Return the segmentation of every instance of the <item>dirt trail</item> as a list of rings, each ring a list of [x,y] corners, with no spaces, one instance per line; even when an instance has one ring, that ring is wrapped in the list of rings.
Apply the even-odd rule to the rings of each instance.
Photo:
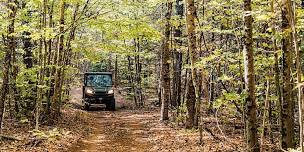
[[[224,140],[215,140],[209,133],[203,132],[203,145],[198,145],[198,133],[173,127],[169,124],[165,125],[159,121],[159,109],[151,109],[147,111],[143,110],[123,110],[122,107],[128,107],[127,104],[122,95],[116,94],[117,111],[113,112],[109,112],[99,109],[95,109],[95,111],[89,111],[89,117],[94,120],[91,125],[93,127],[92,134],[69,149],[68,152],[160,152],[158,151],[167,152],[196,152],[200,151],[204,152],[221,151],[239,151],[241,144],[242,146],[241,134],[235,134],[233,130],[232,130],[230,135],[232,140],[228,141]],[[81,90],[80,88],[72,90],[72,102],[79,103],[81,98]],[[217,128],[213,125],[208,126],[215,132]]]
[[[126,103],[123,98],[123,97],[116,93],[116,101],[118,110],[114,112],[110,112],[104,111],[99,108],[92,108],[96,111],[89,111],[90,115],[96,121],[92,122],[93,131],[91,135],[84,140],[79,142],[67,151],[76,152],[122,152],[137,151],[135,152],[148,151],[152,148],[152,144],[149,140],[149,128],[147,125],[151,123],[150,121],[156,118],[155,112],[134,111],[130,110],[121,110],[121,107],[124,107]],[[72,90],[72,102],[79,103],[81,98],[81,88],[76,88]]]
[[[82,141],[70,149],[70,151],[77,152],[99,152],[103,151],[108,152],[119,152],[138,151],[136,152],[145,151],[149,151],[152,147],[149,141],[149,127],[147,127],[147,124],[153,115],[146,115],[149,113],[137,113],[133,111],[121,111],[111,112],[99,111],[97,112],[92,112],[96,120],[94,127],[95,127],[92,135],[85,140]]]

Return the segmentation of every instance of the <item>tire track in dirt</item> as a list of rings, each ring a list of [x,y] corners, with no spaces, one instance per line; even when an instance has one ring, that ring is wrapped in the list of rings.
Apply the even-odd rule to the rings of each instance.
[[[152,148],[152,144],[149,140],[149,127],[146,126],[149,121],[149,115],[137,113],[136,111],[125,110],[123,111],[107,112],[103,111],[95,112],[91,112],[94,116],[96,121],[93,125],[94,126],[93,133],[85,140],[80,141],[80,142],[68,151],[79,152],[129,152],[134,151],[139,152],[148,151]]]

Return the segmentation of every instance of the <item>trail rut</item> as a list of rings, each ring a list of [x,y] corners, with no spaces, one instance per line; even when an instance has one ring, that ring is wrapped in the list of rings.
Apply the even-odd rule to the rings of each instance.
[[[144,151],[148,151],[152,148],[152,144],[149,140],[149,129],[146,125],[149,123],[149,119],[153,118],[153,115],[149,115],[149,113],[137,113],[136,111],[125,110],[121,111],[111,112],[100,111],[96,112],[92,112],[96,120],[94,125],[93,134],[86,139],[81,141],[76,145],[69,150],[75,152],[98,152],[102,151],[109,152],[113,151],[118,152],[122,152],[135,151],[139,152]]]

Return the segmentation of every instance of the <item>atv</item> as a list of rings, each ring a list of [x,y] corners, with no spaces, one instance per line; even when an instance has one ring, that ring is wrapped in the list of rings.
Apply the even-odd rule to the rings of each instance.
[[[113,85],[112,80],[112,73],[110,72],[86,72],[88,73],[84,73],[84,77],[83,86],[82,91],[83,89],[83,96],[82,101],[86,110],[89,110],[92,105],[98,105],[105,104],[106,106],[106,110],[113,111],[115,110],[115,102]]]

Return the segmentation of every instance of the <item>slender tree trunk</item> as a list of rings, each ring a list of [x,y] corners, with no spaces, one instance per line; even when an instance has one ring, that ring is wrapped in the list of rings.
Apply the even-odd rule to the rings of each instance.
[[[260,142],[261,147],[261,151],[263,152],[264,150],[264,144],[266,133],[265,129],[269,128],[270,124],[269,119],[270,103],[269,98],[269,87],[270,89],[269,79],[267,79],[266,86],[265,99],[263,115],[262,130]],[[272,131],[270,130],[269,130],[267,131]]]
[[[186,123],[185,125],[187,129],[190,129],[194,127],[195,115],[195,89],[193,85],[192,75],[190,69],[186,77],[187,81],[187,85],[186,102],[187,112]]]
[[[195,18],[197,17],[196,13],[196,9],[194,4],[194,0],[188,0],[186,1],[187,5],[187,22],[188,40],[188,44],[190,57],[191,69],[191,73],[193,86],[195,90],[195,112],[194,125],[198,127],[199,123],[198,121],[200,116],[200,104],[201,106],[200,97],[200,86],[201,86],[198,68],[197,68],[195,64],[196,64],[198,56],[196,42],[196,29]]]
[[[115,58],[115,62],[114,75],[114,87],[116,88],[118,85],[118,56],[116,53]]]
[[[162,99],[161,110],[161,120],[164,121],[169,119],[169,115],[168,114],[169,110],[168,108],[170,101],[170,50],[169,46],[170,36],[170,22],[172,11],[173,2],[169,0],[168,0],[167,5],[167,11],[165,17],[166,22],[165,26],[164,37],[162,45],[162,73],[161,71],[162,75],[161,84],[162,85],[161,90]]]
[[[41,37],[39,41],[39,47],[38,45],[39,52],[38,56],[39,56],[38,62],[39,66],[38,83],[37,99],[35,109],[35,129],[38,130],[39,128],[39,123],[40,113],[42,102],[42,96],[43,74],[43,53],[42,48],[43,42],[43,38]],[[40,30],[42,30],[42,19],[40,19]]]
[[[134,96],[135,106],[138,107],[139,107],[140,103],[140,99],[137,97],[139,96],[138,93],[139,93],[138,90],[137,80],[138,72],[138,64],[137,60],[138,62],[137,57],[139,56],[135,55],[134,58],[135,69],[134,78],[132,86],[133,86]],[[135,54],[136,53],[137,53],[138,44],[136,39],[134,39]]]
[[[66,47],[65,49],[63,59],[64,57],[64,61],[62,73],[62,78],[60,84],[61,84],[60,89],[62,92],[63,90],[63,85],[65,85],[65,94],[69,96],[69,93],[71,88],[70,84],[72,83],[71,80],[70,76],[66,76],[65,74],[68,66],[69,67],[71,65],[72,55],[72,49],[71,44],[72,46],[72,42],[75,38],[76,26],[76,18],[78,14],[79,7],[79,3],[77,3],[74,8],[73,14],[71,20],[72,20],[71,27],[69,34],[69,36],[66,43]],[[61,99],[61,96],[60,97]]]
[[[129,71],[128,76],[128,81],[129,87],[131,87],[130,91],[128,92],[132,92],[133,89],[134,91],[133,78],[133,71],[132,64],[132,60],[131,56],[129,56],[127,57],[128,61],[128,73]],[[135,102],[136,104],[136,101]]]
[[[11,69],[10,76],[11,78],[10,82],[11,86],[10,89],[11,97],[12,101],[11,102],[15,104],[15,107],[17,113],[19,110],[20,109],[16,109],[18,106],[18,102],[20,102],[20,99],[19,90],[16,85],[17,77],[19,69],[17,63],[16,49],[17,45],[16,37],[15,36],[11,36],[11,49],[12,56],[11,65],[12,66]],[[11,20],[13,20],[12,22],[15,22],[15,19],[17,11],[17,5],[16,7],[14,6],[13,12],[15,17]],[[10,32],[14,33],[15,32],[14,25],[15,27],[14,23],[12,23],[12,31]],[[16,5],[19,3],[16,1],[12,2]]]
[[[64,34],[65,16],[65,0],[61,0],[60,9],[60,30],[59,32],[61,33],[59,39],[59,45],[58,52],[57,65],[60,67],[56,68],[55,83],[54,90],[54,94],[52,98],[52,102],[54,105],[54,116],[56,117],[59,115],[60,111],[61,103],[60,99],[61,93],[61,84],[62,80],[60,79],[63,79],[62,76],[64,53]]]
[[[5,51],[5,55],[3,69],[3,79],[1,87],[0,100],[0,129],[2,133],[2,128],[3,118],[5,106],[5,102],[7,95],[9,92],[9,76],[11,64],[12,57],[12,53],[16,47],[16,43],[15,38],[12,34],[14,33],[15,29],[15,20],[17,9],[17,1],[15,0],[8,0],[7,3],[9,13],[8,18],[10,21],[7,30],[7,36],[4,36],[3,34],[3,39],[5,43],[6,46]]]
[[[244,0],[244,7],[245,39],[244,53],[245,79],[245,87],[247,94],[247,96],[245,100],[246,106],[246,110],[245,115],[246,113],[247,144],[248,144],[247,149],[248,151],[255,152],[259,151],[259,146],[257,134],[257,124],[256,115],[257,107],[255,99],[255,79],[254,62],[253,41],[253,37],[252,39],[253,33],[253,27],[252,25],[253,21],[251,4],[251,0]]]
[[[48,54],[47,42],[45,36],[43,37],[41,37],[39,41],[39,48],[38,46],[39,52],[39,63],[38,61],[39,66],[38,83],[38,87],[37,97],[36,108],[35,113],[36,111],[35,118],[35,129],[38,130],[39,128],[39,123],[42,106],[42,100],[44,95],[44,91],[43,90],[45,73],[46,61]],[[43,8],[41,12],[42,12],[42,17],[40,20],[40,30],[44,32],[44,33],[46,32],[45,29],[47,26],[47,17],[46,19],[47,13],[47,0],[43,0]],[[43,49],[44,47],[44,51]]]
[[[54,78],[50,76],[53,76],[55,72],[54,73],[55,69],[53,68],[49,67],[47,68],[46,77],[49,78],[46,83],[49,85],[49,89],[47,90],[47,94],[46,96],[47,100],[46,115],[49,115],[51,111],[51,105],[52,107],[51,100],[52,95],[53,97],[54,87]],[[50,66],[51,64],[52,54],[54,54],[52,50],[53,39],[49,39],[48,42],[48,50],[47,65]],[[49,28],[52,28],[53,26],[53,18],[54,6],[55,0],[53,0],[51,5],[49,9]]]
[[[277,103],[277,111],[279,111],[279,123],[281,127],[281,117],[282,96],[281,90],[280,77],[279,60],[278,54],[279,52],[277,45],[277,42],[275,36],[276,35],[275,22],[273,18],[272,20],[271,26],[272,30],[272,47],[274,54],[274,63],[275,61],[274,67],[275,77],[274,75],[275,82],[276,94],[278,98]],[[275,0],[272,0],[271,3],[271,10],[273,14],[275,14],[274,3],[275,5]]]
[[[296,67],[297,75],[298,93],[298,100],[299,116],[299,120],[300,130],[299,134],[300,142],[300,146],[301,152],[304,152],[303,143],[303,112],[304,106],[303,108],[304,103],[303,92],[303,86],[301,85],[302,81],[301,79],[302,75],[302,65],[301,60],[302,62],[301,55],[298,45],[298,40],[296,26],[296,11],[295,2],[293,2],[293,6],[292,8],[290,3],[289,15],[290,17],[290,22],[292,30],[292,34],[294,47],[296,58]]]
[[[283,100],[281,112],[282,114],[281,127],[282,141],[281,145],[283,149],[287,150],[287,148],[294,148],[294,104],[292,98],[292,79],[291,75],[292,63],[292,46],[291,42],[292,36],[291,31],[292,33],[291,26],[289,22],[291,18],[289,11],[291,10],[291,4],[290,0],[282,0],[282,27],[283,35],[282,39],[283,63]]]
[[[140,49],[140,41],[138,37],[136,40],[134,40],[136,51],[134,52],[138,54],[136,55],[135,56],[135,81],[134,86],[135,84],[135,89],[134,91],[135,97],[137,101],[137,106],[139,107],[143,107],[142,93],[141,82],[141,74],[142,64],[140,62],[140,55],[139,57]]]
[[[181,80],[182,62],[182,52],[180,48],[182,45],[182,39],[181,41],[182,33],[182,24],[183,23],[179,22],[179,26],[176,28],[174,33],[175,41],[176,46],[173,52],[174,62],[174,66],[173,64],[174,69],[173,80],[173,88],[172,93],[173,91],[172,98],[172,106],[176,107],[180,106],[181,102]],[[175,5],[176,10],[176,14],[182,21],[184,14],[184,4],[182,4],[182,0],[176,0],[176,7]]]

